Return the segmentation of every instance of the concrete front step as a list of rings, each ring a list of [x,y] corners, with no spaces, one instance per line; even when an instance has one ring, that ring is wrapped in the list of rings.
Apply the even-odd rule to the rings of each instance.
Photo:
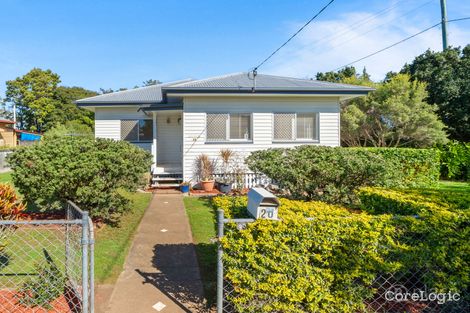
[[[180,186],[180,184],[178,183],[156,183],[152,184],[152,187],[161,188],[175,188]]]

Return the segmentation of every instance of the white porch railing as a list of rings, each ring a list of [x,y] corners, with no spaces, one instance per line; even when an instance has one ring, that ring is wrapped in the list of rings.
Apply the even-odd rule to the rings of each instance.
[[[268,185],[272,182],[270,178],[264,175],[251,172],[247,172],[249,173],[244,173],[240,174],[234,173],[225,174],[223,173],[213,174],[215,180],[219,182],[223,180],[232,182],[235,188],[252,188],[258,186],[262,186],[264,187]]]

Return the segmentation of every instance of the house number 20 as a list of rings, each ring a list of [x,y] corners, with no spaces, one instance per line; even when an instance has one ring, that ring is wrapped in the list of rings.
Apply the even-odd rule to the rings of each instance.
[[[260,214],[261,212],[260,217],[263,218],[267,218],[272,219],[274,215],[274,210],[272,209],[261,209]]]

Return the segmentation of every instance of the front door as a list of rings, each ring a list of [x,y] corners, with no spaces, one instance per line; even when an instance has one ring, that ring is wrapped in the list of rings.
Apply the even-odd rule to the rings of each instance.
[[[158,164],[172,164],[181,166],[182,162],[183,127],[182,118],[182,113],[175,113],[157,112],[157,160]]]

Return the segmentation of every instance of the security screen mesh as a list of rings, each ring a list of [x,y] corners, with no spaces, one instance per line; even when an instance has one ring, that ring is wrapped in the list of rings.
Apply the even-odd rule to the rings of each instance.
[[[139,131],[138,124],[138,120],[121,120],[121,140],[132,141],[138,141]]]
[[[207,114],[206,121],[206,129],[207,133],[206,135],[207,141],[223,141],[227,140],[227,126],[228,114],[222,113],[224,114],[218,113],[211,113]]]
[[[295,114],[293,113],[275,113],[274,116],[274,139],[277,140],[292,140],[296,138],[294,138],[293,127],[295,118]]]

